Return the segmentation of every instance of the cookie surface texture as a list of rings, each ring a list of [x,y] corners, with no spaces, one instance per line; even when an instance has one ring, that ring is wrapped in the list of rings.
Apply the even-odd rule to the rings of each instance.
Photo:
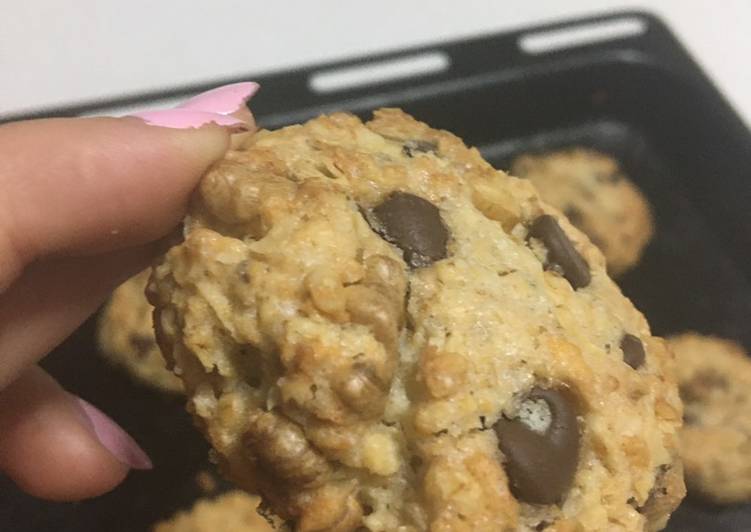
[[[692,333],[686,333],[670,338],[668,342],[677,359],[679,390],[684,403],[684,426],[681,433],[681,448],[688,487],[691,492],[718,503],[731,503],[751,500],[751,361],[741,346],[729,340]]]
[[[256,512],[260,501],[258,497],[249,495],[242,491],[236,490],[222,494],[215,498],[199,500],[190,510],[178,512],[175,516],[157,524],[153,527],[153,532],[272,532],[273,528]]]
[[[181,369],[191,409],[216,451],[226,475],[240,486],[262,494],[267,504],[297,531],[496,531],[651,530],[660,528],[683,494],[676,438],[682,415],[668,352],[640,314],[606,275],[602,254],[558,212],[541,202],[530,182],[498,172],[452,134],[432,129],[398,110],[385,109],[365,124],[349,114],[334,114],[272,132],[262,131],[209,170],[193,200],[182,245],[172,248],[155,270],[152,289],[159,343]],[[626,356],[620,345],[627,333],[644,352],[644,358]]]
[[[519,156],[511,164],[511,174],[528,178],[535,186],[544,201],[564,212],[572,223],[586,234],[594,244],[598,246],[605,256],[610,274],[617,276],[634,266],[639,260],[654,231],[649,203],[639,189],[623,173],[615,160],[610,157],[589,149],[578,148],[534,155],[528,154]]]
[[[181,381],[167,367],[155,339],[152,314],[154,309],[148,302],[144,292],[150,273],[150,269],[142,272],[128,280],[117,288],[102,311],[97,326],[97,335],[100,352],[105,358],[125,370],[139,381],[156,388],[171,392],[179,392],[183,389]]]

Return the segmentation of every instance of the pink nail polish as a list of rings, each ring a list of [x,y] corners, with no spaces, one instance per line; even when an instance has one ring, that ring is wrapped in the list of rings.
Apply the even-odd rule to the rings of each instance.
[[[219,87],[200,94],[186,101],[178,106],[178,108],[199,110],[226,115],[233,113],[238,110],[251,98],[258,92],[260,85],[254,82],[240,82]]]
[[[134,469],[144,470],[153,468],[151,460],[132,438],[118,425],[96,407],[79,397],[74,398],[82,409],[85,419],[89,421],[92,429],[100,443],[121,462]]]
[[[248,124],[241,120],[230,116],[210,112],[191,109],[175,108],[175,109],[151,111],[136,113],[129,115],[143,120],[149,125],[179,129],[197,128],[212,123],[221,126],[227,127],[234,132],[248,131]]]

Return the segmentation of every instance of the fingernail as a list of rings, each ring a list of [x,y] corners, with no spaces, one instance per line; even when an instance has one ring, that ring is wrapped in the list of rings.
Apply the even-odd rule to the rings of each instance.
[[[228,127],[231,131],[236,132],[246,131],[250,128],[247,123],[237,118],[216,113],[191,109],[176,108],[174,109],[141,112],[129,115],[143,120],[149,125],[179,129],[199,128],[205,125],[212,123],[221,126]]]
[[[130,436],[118,425],[96,407],[79,397],[75,397],[99,442],[121,462],[132,468],[141,470],[152,469],[153,465],[149,457]]]
[[[241,108],[251,98],[258,92],[260,85],[255,82],[240,82],[219,87],[205,92],[191,98],[178,106],[178,108],[191,109],[227,115],[233,113]]]
[[[260,88],[259,84],[254,82],[241,82],[220,87],[207,91],[191,98],[174,109],[141,112],[130,115],[143,120],[149,125],[179,129],[199,128],[211,123],[228,128],[234,133],[247,131],[251,128],[250,124],[237,117],[229,116],[242,108],[245,104]]]

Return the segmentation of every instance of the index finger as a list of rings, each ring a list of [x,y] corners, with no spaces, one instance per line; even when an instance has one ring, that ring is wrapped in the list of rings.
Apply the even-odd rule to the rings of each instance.
[[[191,192],[208,166],[226,151],[229,141],[229,133],[219,126],[182,130],[150,126],[138,118],[91,118],[87,119],[55,119],[13,123],[0,127],[0,292],[19,276],[26,264],[51,254],[76,252],[83,253],[118,249],[151,241],[164,235],[180,221]]]

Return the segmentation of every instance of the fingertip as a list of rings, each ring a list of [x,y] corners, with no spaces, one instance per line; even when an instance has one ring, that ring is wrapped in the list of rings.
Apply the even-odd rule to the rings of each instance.
[[[0,468],[23,490],[36,497],[57,501],[72,501],[94,497],[110,491],[123,481],[131,468],[123,456],[116,456],[100,438],[78,400],[66,392],[48,375],[35,366],[28,370],[16,381],[0,393]]]
[[[148,456],[126,432],[103,412],[87,401],[78,397],[73,398],[78,404],[87,422],[101,444],[121,462],[131,468],[141,470],[148,470],[153,468],[153,464]]]
[[[254,128],[254,124],[248,126],[244,121],[230,117],[222,117],[244,126],[239,129],[230,129],[212,123],[195,129],[172,129],[168,141],[177,152],[179,157],[184,161],[188,162],[192,168],[201,168],[200,176],[212,164],[223,157],[229,148],[231,143],[232,134],[242,131],[247,131]]]
[[[228,115],[198,110],[177,108],[175,109],[148,111],[136,113],[131,116],[141,119],[148,125],[174,129],[185,129],[189,130],[196,129],[213,124],[227,128],[231,132],[248,130],[249,125],[241,119]]]
[[[52,466],[58,469],[56,473],[48,474],[43,470],[45,465],[50,465],[47,460],[41,460],[36,471],[28,469],[21,470],[17,468],[4,468],[4,471],[20,490],[36,498],[57,502],[74,502],[93,498],[110,492],[123,482],[128,475],[129,469],[122,464],[114,464],[109,467],[92,469],[85,461],[72,468],[63,471],[56,463]],[[77,459],[75,455],[60,458],[71,460]]]
[[[184,109],[194,109],[226,115],[235,114],[236,111],[242,108],[246,108],[246,103],[259,91],[260,85],[256,82],[249,81],[229,84],[212,89],[195,96],[180,104],[177,108]]]
[[[83,254],[115,250],[156,240],[169,232],[183,217],[191,194],[208,168],[229,150],[231,134],[226,128],[212,125],[191,129],[175,129],[152,126],[136,117],[100,118],[34,120],[0,126],[0,157],[5,188],[0,197],[0,258],[0,263],[8,262],[15,275],[26,265],[43,256],[60,253]],[[44,157],[39,157],[39,146],[44,146]],[[9,282],[0,271],[0,283]]]
[[[117,135],[117,144],[122,148],[120,153],[111,153],[112,157],[126,157],[130,154],[144,153],[148,156],[170,159],[168,162],[190,170],[191,177],[195,178],[195,173],[205,169],[225,154],[230,145],[232,135],[236,132],[238,123],[243,123],[242,131],[256,128],[254,123],[247,124],[243,119],[205,112],[186,110],[157,110],[120,117],[96,117],[85,119],[97,123],[101,123],[103,128],[112,129]],[[155,162],[146,157],[142,157],[145,162]],[[187,115],[180,117],[181,112]]]

